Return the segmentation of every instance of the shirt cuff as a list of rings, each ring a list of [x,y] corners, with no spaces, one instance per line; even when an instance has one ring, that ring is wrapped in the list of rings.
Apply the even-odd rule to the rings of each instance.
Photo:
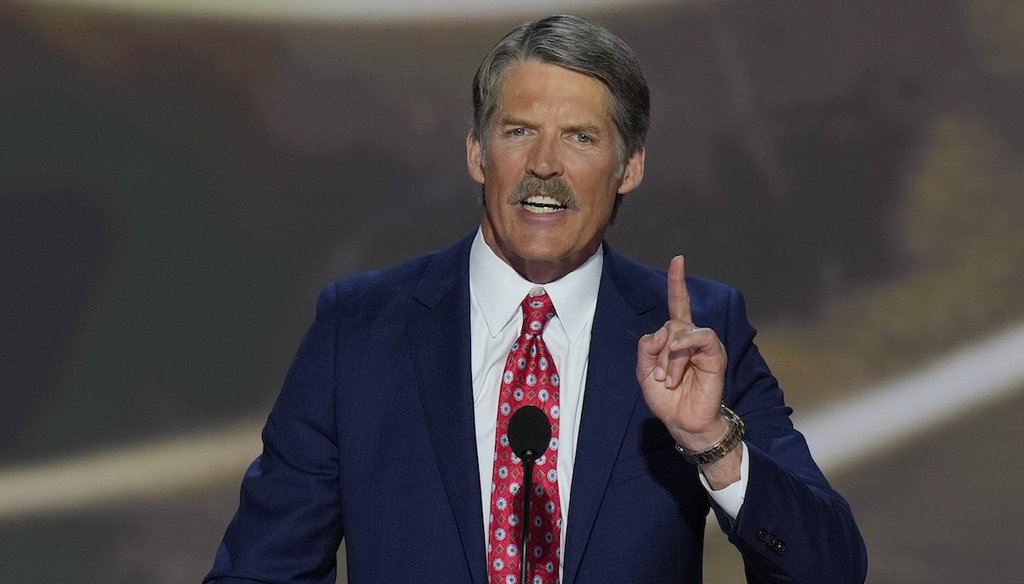
[[[749,458],[746,450],[745,443],[741,442],[738,447],[741,451],[740,480],[720,490],[713,490],[702,472],[698,471],[698,477],[702,484],[716,504],[728,515],[734,520],[737,518],[744,500],[748,479]]]

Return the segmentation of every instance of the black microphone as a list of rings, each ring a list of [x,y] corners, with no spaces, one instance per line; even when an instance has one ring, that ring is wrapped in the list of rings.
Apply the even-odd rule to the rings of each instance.
[[[525,462],[528,460],[532,463],[546,451],[551,437],[551,424],[549,418],[539,407],[528,405],[520,408],[512,415],[509,421],[508,434],[509,441],[512,451]]]
[[[523,514],[520,553],[521,562],[520,581],[526,584],[528,575],[528,549],[529,543],[532,478],[534,463],[546,450],[551,438],[551,423],[546,414],[537,406],[527,405],[517,410],[509,419],[508,436],[511,449],[522,461],[524,469],[523,502]]]

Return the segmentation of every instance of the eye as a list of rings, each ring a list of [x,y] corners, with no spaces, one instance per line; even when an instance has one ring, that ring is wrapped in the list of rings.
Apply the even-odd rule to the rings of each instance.
[[[509,136],[518,137],[525,136],[527,132],[526,128],[520,127],[516,127],[507,131],[506,134]]]
[[[589,144],[593,142],[593,138],[588,134],[581,132],[579,132],[573,135],[576,141],[582,144]]]

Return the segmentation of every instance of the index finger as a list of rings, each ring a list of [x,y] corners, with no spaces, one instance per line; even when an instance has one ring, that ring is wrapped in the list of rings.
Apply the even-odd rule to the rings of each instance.
[[[685,261],[683,255],[676,255],[671,261],[668,272],[668,308],[670,319],[692,323],[690,298],[685,283]]]

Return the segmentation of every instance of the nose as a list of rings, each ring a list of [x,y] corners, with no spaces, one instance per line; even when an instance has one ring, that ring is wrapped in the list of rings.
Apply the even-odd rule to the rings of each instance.
[[[564,170],[560,158],[557,138],[549,137],[541,137],[534,143],[527,161],[527,173],[543,180],[561,176]]]

